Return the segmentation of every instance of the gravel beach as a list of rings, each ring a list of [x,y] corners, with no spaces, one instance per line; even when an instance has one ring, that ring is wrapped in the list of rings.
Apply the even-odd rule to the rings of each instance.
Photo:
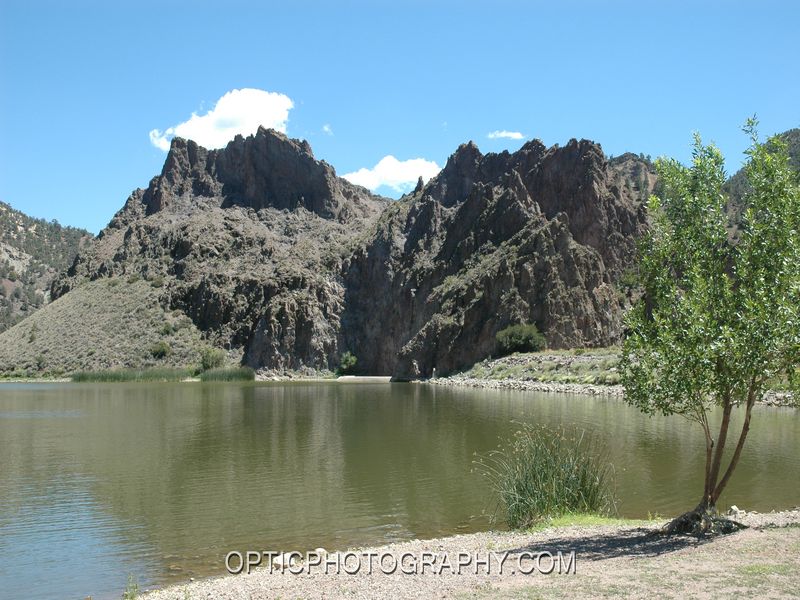
[[[426,383],[449,387],[468,387],[488,389],[500,389],[546,393],[572,394],[610,397],[623,399],[625,391],[621,385],[606,385],[534,381],[517,379],[485,379],[456,375],[449,377],[427,380]],[[796,407],[789,393],[768,390],[757,404],[769,406],[790,407]]]
[[[738,513],[736,518],[751,528],[708,541],[687,537],[648,536],[661,522],[643,522],[639,524],[559,527],[533,533],[487,532],[423,541],[416,540],[369,549],[355,549],[362,568],[355,574],[325,572],[306,567],[301,574],[280,573],[261,566],[248,575],[232,575],[180,585],[144,594],[146,600],[310,598],[436,598],[575,597],[622,596],[638,598],[667,597],[796,597],[800,588],[800,508],[776,513]],[[470,564],[456,570],[457,556],[469,556],[489,561],[490,566]],[[406,569],[414,574],[383,573],[404,556]],[[369,574],[363,555],[378,555],[384,568],[375,566]],[[437,559],[433,567],[421,571],[419,558],[426,554]],[[330,565],[344,558],[344,565],[356,565],[355,559],[348,562],[341,553],[326,556]],[[444,569],[444,557],[448,557],[454,568]],[[504,555],[503,569],[497,566]],[[574,562],[568,559],[574,550]]]
[[[597,395],[622,398],[624,393],[622,385],[604,385],[572,383],[547,382],[517,379],[485,379],[455,375],[455,376],[426,380],[430,384],[451,387],[471,387],[487,389],[501,389],[550,393],[591,395]]]
[[[618,384],[619,378],[618,366],[620,354],[609,349],[577,353],[566,351],[515,354],[503,357],[481,361],[468,370],[443,377],[424,380],[430,384],[451,387],[465,387],[597,396],[624,398],[624,387]],[[795,406],[791,393],[784,391],[767,390],[758,403],[771,406]]]

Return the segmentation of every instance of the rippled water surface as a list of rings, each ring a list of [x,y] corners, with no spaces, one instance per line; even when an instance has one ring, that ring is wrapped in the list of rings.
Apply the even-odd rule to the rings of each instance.
[[[143,588],[224,572],[223,556],[230,550],[343,548],[487,529],[490,499],[484,479],[472,470],[474,453],[488,451],[511,436],[519,422],[575,424],[595,431],[604,439],[615,467],[620,514],[632,517],[675,513],[695,505],[702,485],[703,441],[698,427],[677,417],[648,418],[617,400],[485,390],[455,390],[411,384],[104,384],[0,385],[0,598],[119,598],[131,573]],[[745,453],[723,502],[763,511],[800,504],[800,410],[758,407]]]

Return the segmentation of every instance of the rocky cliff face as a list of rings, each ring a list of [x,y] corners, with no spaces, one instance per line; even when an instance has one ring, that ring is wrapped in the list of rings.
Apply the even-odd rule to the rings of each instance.
[[[356,353],[363,371],[406,378],[463,368],[493,352],[495,332],[511,323],[535,322],[553,347],[609,344],[619,336],[622,302],[613,284],[632,260],[635,240],[646,223],[640,200],[652,187],[654,177],[648,163],[630,155],[608,162],[597,144],[581,140],[548,149],[535,140],[514,153],[482,154],[474,144],[461,145],[438,176],[399,201],[391,203],[337,177],[331,165],[315,160],[308,144],[262,128],[255,136],[235,139],[223,150],[208,151],[187,140],[174,140],[161,174],[144,190],[136,190],[90,248],[80,253],[67,273],[53,284],[53,296],[61,296],[88,280],[107,277],[144,278],[157,284],[164,307],[187,314],[212,344],[239,351],[244,364],[271,369],[333,369],[344,351]]]
[[[436,367],[440,374],[463,368],[492,353],[497,331],[518,322],[534,323],[547,337],[550,347],[610,345],[619,337],[622,302],[613,284],[633,258],[636,238],[644,231],[645,216],[641,200],[652,188],[655,178],[648,164],[629,154],[610,165],[596,143],[572,140],[564,147],[547,148],[533,140],[514,153],[482,155],[474,144],[461,145],[436,178],[384,212],[374,237],[356,251],[346,265],[345,286],[347,291],[342,331],[345,346],[361,357],[369,371],[393,373],[397,378],[429,377]],[[640,189],[629,181],[635,171]],[[372,295],[369,290],[386,290]]]

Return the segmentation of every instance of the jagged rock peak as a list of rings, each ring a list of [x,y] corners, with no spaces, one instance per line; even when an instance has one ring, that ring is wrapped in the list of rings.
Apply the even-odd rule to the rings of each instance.
[[[603,165],[605,158],[600,145],[588,140],[570,140],[563,148],[557,145],[547,148],[538,138],[527,142],[514,153],[504,152],[482,154],[475,143],[471,141],[458,147],[456,151],[450,156],[441,172],[427,184],[425,193],[435,198],[444,206],[453,206],[465,200],[471,191],[474,184],[478,182],[489,185],[500,185],[504,177],[514,171],[518,172],[527,184],[532,174],[539,170],[544,162],[555,163],[566,168],[579,168],[582,172],[593,173]],[[583,167],[591,165],[588,171]]]
[[[222,149],[207,150],[191,140],[180,138],[173,139],[160,176],[153,179],[138,201],[143,205],[143,210],[132,210],[150,215],[172,207],[176,210],[185,209],[187,204],[200,199],[213,199],[222,207],[238,205],[254,209],[271,208],[292,210],[303,208],[324,218],[343,221],[376,208],[367,206],[375,203],[378,199],[366,190],[337,177],[334,168],[326,162],[315,159],[308,141],[293,139],[278,131],[260,127],[255,134],[245,137],[238,135]]]
[[[536,138],[528,141],[524,144],[520,148],[515,154],[524,154],[535,153],[539,154],[543,153],[548,149],[545,145],[540,139]]]
[[[477,145],[471,140],[468,142],[460,145],[453,154],[449,157],[447,165],[454,167],[458,165],[464,165],[473,163],[480,160],[483,156]]]
[[[171,141],[169,152],[162,171],[162,175],[166,175],[171,172],[193,167],[204,162],[210,153],[214,156],[227,152],[229,148],[239,148],[251,142],[261,143],[275,147],[283,145],[300,155],[304,155],[308,158],[314,159],[313,150],[307,140],[294,139],[276,130],[259,126],[255,134],[245,137],[238,133],[224,148],[213,150],[208,150],[198,144],[193,140],[179,137],[174,137]]]

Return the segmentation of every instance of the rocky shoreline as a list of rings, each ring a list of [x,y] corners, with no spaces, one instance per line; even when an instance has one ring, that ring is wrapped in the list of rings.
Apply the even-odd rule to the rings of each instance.
[[[608,373],[616,373],[616,357],[609,354],[588,354],[575,356],[567,354],[530,354],[519,355],[484,361],[468,371],[444,377],[428,379],[424,383],[449,387],[466,387],[491,389],[599,396],[623,399],[625,390],[622,385],[614,384],[549,381],[546,373],[542,372],[542,365],[548,363],[556,365],[555,373],[566,371],[574,367],[576,363],[585,366],[607,361],[614,365],[608,368]],[[786,391],[767,390],[758,403],[765,406],[788,407],[798,407],[791,393]],[[502,371],[497,375],[498,371],[504,367],[510,370],[516,368],[522,370],[517,376]],[[596,377],[602,381],[602,374]]]
[[[663,523],[652,521],[628,522],[616,525],[569,525],[536,532],[484,532],[423,541],[415,540],[367,549],[360,549],[326,555],[329,564],[343,564],[345,554],[389,556],[399,563],[402,559],[412,572],[385,573],[387,569],[375,567],[370,574],[364,565],[356,573],[328,572],[298,565],[299,575],[260,566],[249,574],[226,576],[174,586],[144,594],[147,600],[223,599],[246,598],[254,600],[280,597],[327,598],[423,598],[523,596],[548,597],[593,597],[624,592],[627,597],[687,597],[703,593],[721,597],[770,593],[770,597],[788,595],[800,585],[800,554],[790,549],[800,547],[800,508],[775,513],[735,512],[735,518],[750,528],[735,534],[708,539],[679,536],[666,537],[649,535]],[[462,569],[421,569],[413,561],[427,553],[442,568],[446,556],[455,564],[457,556],[470,556],[474,560]],[[558,567],[570,566],[569,555],[574,551],[574,571],[546,572],[550,564],[545,559],[544,568],[531,557],[559,554],[567,558]],[[519,572],[523,564],[539,566],[530,573]],[[486,559],[492,567],[475,562]],[[497,568],[504,555],[503,569]]]
[[[572,394],[611,397],[623,399],[625,391],[621,385],[606,385],[548,382],[514,379],[494,380],[469,377],[454,376],[427,380],[424,383],[449,387],[471,387],[487,389],[499,389],[548,393]],[[797,407],[793,400],[792,393],[768,390],[758,403],[762,405],[782,407]]]
[[[515,379],[494,380],[459,376],[453,376],[427,380],[426,383],[450,387],[471,387],[487,389],[500,389],[549,393],[573,394],[599,396],[605,396],[621,398],[625,395],[622,385],[607,385],[549,382]]]

